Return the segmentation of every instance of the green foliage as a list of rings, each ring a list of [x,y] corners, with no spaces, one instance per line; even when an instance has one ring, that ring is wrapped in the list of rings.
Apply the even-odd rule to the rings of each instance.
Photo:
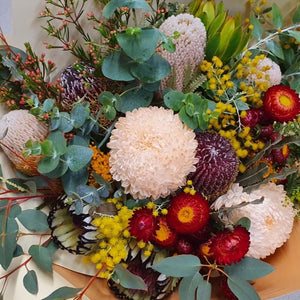
[[[75,297],[81,290],[81,288],[80,288],[62,287],[56,290],[48,296],[47,297],[42,299],[43,300],[60,300],[69,299]]]
[[[123,265],[119,264],[115,266],[113,275],[112,279],[116,282],[118,283],[125,288],[132,289],[142,290],[146,291],[147,290],[147,286],[141,277],[138,276],[133,274],[122,266]]]
[[[189,4],[190,11],[195,17],[199,17],[205,26],[207,33],[208,42],[205,51],[207,60],[211,60],[214,55],[218,56],[225,64],[241,53],[248,42],[250,38],[250,31],[243,27],[240,21],[241,17],[238,13],[234,17],[230,17],[224,8],[224,4],[222,3],[215,5],[214,1],[200,1],[194,0]]]
[[[257,18],[256,18],[253,14],[250,18],[251,25],[253,25],[253,29],[252,33],[253,37],[257,40],[260,40],[262,36],[263,32],[263,30],[262,26]]]
[[[245,228],[249,231],[251,225],[251,221],[250,219],[246,217],[242,217],[242,218],[238,220],[235,224],[235,226],[241,225],[242,226]]]
[[[106,5],[103,10],[103,16],[106,18],[110,18],[117,8],[124,7],[132,8],[137,9],[135,8],[142,9],[151,10],[151,8],[147,3],[146,1],[142,0],[110,0]]]
[[[272,7],[272,20],[275,28],[278,29],[282,27],[283,21],[283,17],[281,12],[279,8],[276,4],[275,2]]]
[[[17,223],[14,218],[9,216],[5,218],[5,215],[1,214],[0,215],[0,224],[3,224],[0,228],[0,233],[1,237],[0,242],[0,263],[3,269],[7,270],[14,256],[14,253],[17,246],[17,237],[19,228]],[[5,203],[0,203],[3,204]]]
[[[229,277],[227,281],[229,287],[237,298],[239,299],[248,300],[259,300],[261,299],[255,290],[247,281],[234,277]]]
[[[275,270],[275,268],[269,264],[258,259],[257,259],[250,257],[245,257],[239,262],[225,267],[224,271],[231,277],[238,278],[242,280],[251,280],[265,276],[269,274]]]
[[[41,211],[34,209],[26,209],[28,210],[24,210],[18,215],[18,219],[22,224],[23,226],[29,230],[34,232],[38,232],[42,233],[46,232],[49,228],[47,220],[47,215]]]
[[[52,256],[50,251],[48,248],[38,245],[31,245],[28,251],[28,252],[32,257],[36,264],[43,269],[47,271],[52,272]]]
[[[158,262],[151,267],[152,269],[168,276],[177,277],[188,277],[194,275],[197,271],[198,273],[200,266],[201,268],[201,263],[198,257],[193,255],[177,255],[179,256],[168,257]]]
[[[27,291],[32,294],[37,294],[38,290],[38,284],[36,272],[33,270],[29,270],[25,275],[23,278],[23,284]]]
[[[169,91],[164,97],[164,102],[167,107],[170,108],[176,112],[179,111],[179,116],[182,122],[184,123],[193,130],[198,128],[202,130],[206,130],[210,119],[218,117],[214,114],[207,114],[207,109],[208,111],[209,105],[213,103],[209,100],[202,98],[196,94],[192,93],[185,94],[181,92],[177,91]]]

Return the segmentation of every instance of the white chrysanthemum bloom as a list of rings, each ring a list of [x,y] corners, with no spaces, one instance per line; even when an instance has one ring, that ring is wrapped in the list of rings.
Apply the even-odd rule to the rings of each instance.
[[[194,164],[198,162],[195,156],[197,145],[194,132],[181,122],[177,114],[175,116],[172,110],[156,107],[150,107],[146,108],[140,108],[126,113],[126,117],[120,117],[111,134],[109,145],[110,150],[110,172],[115,180],[120,181],[126,192],[131,194],[136,199],[140,199],[149,198],[156,199],[160,197],[165,197],[185,184],[187,175],[195,170]]]
[[[171,75],[162,81],[162,90],[174,72],[176,75],[176,86],[172,87],[182,92],[186,71],[190,68],[192,74],[195,69],[204,59],[206,43],[206,29],[200,19],[186,13],[175,16],[173,15],[165,20],[160,27],[160,30],[168,36],[172,36],[176,30],[181,35],[173,41],[176,47],[176,51],[173,53],[163,50],[161,54],[170,64],[172,68]]]
[[[222,206],[229,207],[235,206],[243,202],[250,202],[264,197],[263,203],[257,204],[249,204],[240,208],[231,210],[224,218],[224,222],[236,223],[240,218],[245,217],[249,218],[251,222],[250,230],[250,247],[247,256],[249,256],[260,259],[274,253],[276,249],[284,244],[289,237],[292,230],[294,218],[296,213],[291,202],[287,200],[285,192],[282,185],[277,185],[273,183],[269,183],[260,186],[258,189],[248,194],[243,192],[243,189],[237,184],[233,184],[232,188],[226,194],[221,196],[213,203],[212,208],[219,210]]]
[[[277,64],[269,58],[266,57],[258,61],[257,68],[257,74],[250,73],[247,77],[247,79],[249,83],[257,82],[266,82],[271,86],[277,85],[280,84],[282,75],[281,70],[278,64]],[[262,74],[262,78],[258,78],[258,74]]]

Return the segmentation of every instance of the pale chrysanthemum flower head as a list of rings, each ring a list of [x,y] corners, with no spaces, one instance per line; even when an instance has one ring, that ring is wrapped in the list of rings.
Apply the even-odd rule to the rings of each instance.
[[[249,194],[245,193],[242,188],[237,184],[233,184],[232,188],[227,193],[218,198],[212,206],[215,209],[220,209],[222,206],[229,207],[235,206],[243,202],[251,202],[258,199],[264,198],[263,202],[259,204],[249,204],[240,208],[234,209],[224,216],[223,217],[225,222],[233,223],[237,222],[240,218],[245,217],[249,218],[251,222],[250,230],[250,247],[248,253],[245,255],[259,259],[265,258],[267,256],[274,253],[277,248],[282,246],[288,239],[292,230],[294,219],[296,213],[291,202],[287,197],[282,185],[277,185],[273,183],[269,183],[260,186],[259,188]]]
[[[175,16],[173,15],[165,20],[160,27],[160,30],[168,36],[172,36],[176,30],[181,35],[173,41],[176,47],[176,51],[173,54],[163,49],[161,54],[170,64],[172,68],[172,72],[167,78],[162,81],[162,89],[166,87],[167,82],[170,81],[170,76],[176,75],[176,84],[173,88],[181,91],[183,90],[185,74],[189,68],[192,74],[195,69],[204,59],[206,43],[206,29],[200,19],[186,13]]]
[[[181,122],[178,116],[172,110],[156,107],[149,107],[136,109],[131,112],[127,112],[125,117],[120,117],[111,134],[109,145],[110,150],[110,172],[115,180],[120,181],[126,193],[129,193],[136,199],[152,198],[154,200],[160,197],[165,197],[185,184],[187,175],[195,170],[194,164],[198,161],[195,157],[195,153],[197,146],[194,132]]]
[[[280,84],[282,75],[281,70],[278,64],[277,64],[269,58],[266,57],[258,61],[257,67],[257,74],[251,73],[247,76],[247,79],[249,83],[259,82],[264,83],[262,82],[267,82],[269,86],[272,86]],[[260,78],[258,78],[258,74],[260,74],[263,76]]]

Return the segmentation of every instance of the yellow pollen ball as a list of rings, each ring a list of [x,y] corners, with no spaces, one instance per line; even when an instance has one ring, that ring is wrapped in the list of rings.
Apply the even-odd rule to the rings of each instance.
[[[192,208],[188,206],[186,206],[179,210],[178,214],[178,218],[181,223],[187,223],[191,222],[194,217],[194,212]]]

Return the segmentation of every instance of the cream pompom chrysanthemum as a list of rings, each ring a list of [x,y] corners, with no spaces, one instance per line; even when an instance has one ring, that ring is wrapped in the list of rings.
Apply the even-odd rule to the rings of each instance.
[[[111,134],[109,145],[110,150],[110,172],[115,180],[120,181],[126,192],[131,194],[136,199],[140,199],[149,198],[156,199],[160,197],[165,197],[185,184],[186,177],[190,172],[195,171],[194,164],[198,161],[195,157],[195,152],[197,145],[194,132],[182,123],[177,115],[174,115],[173,111],[159,107],[150,107],[146,108],[140,108],[126,113],[126,117],[120,117]]]
[[[162,89],[165,87],[171,76],[175,74],[176,84],[172,88],[182,91],[184,84],[185,74],[189,68],[192,74],[195,69],[204,59],[206,43],[206,29],[200,19],[186,13],[175,16],[173,15],[165,20],[160,27],[160,30],[168,36],[172,36],[176,31],[181,35],[173,41],[176,47],[176,51],[172,53],[165,50],[163,50],[161,54],[170,64],[172,68],[171,75],[162,81]]]
[[[249,194],[245,193],[242,188],[237,184],[233,184],[232,188],[227,193],[218,198],[211,207],[217,210],[223,206],[226,207],[230,207],[238,205],[244,202],[251,202],[258,199],[264,198],[263,202],[258,204],[249,204],[242,207],[230,210],[225,216],[223,216],[225,222],[236,223],[241,217],[246,217],[250,219],[251,223],[250,230],[250,247],[247,256],[249,256],[260,259],[274,253],[277,248],[283,245],[289,237],[292,230],[295,213],[292,203],[288,200],[282,185],[276,185],[273,183],[269,183],[260,186],[259,188]]]
[[[247,78],[248,82],[252,83],[257,82],[267,82],[269,86],[272,86],[280,84],[282,75],[281,70],[278,64],[277,64],[269,58],[266,58],[266,57],[258,61],[257,68],[256,66],[257,71],[255,74],[251,73],[249,74]]]

